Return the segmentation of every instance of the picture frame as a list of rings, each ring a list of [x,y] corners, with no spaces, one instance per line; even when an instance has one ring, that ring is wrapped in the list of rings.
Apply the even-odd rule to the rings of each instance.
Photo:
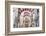
[[[37,34],[37,33],[44,33],[45,32],[45,3],[34,3],[34,2],[7,1],[5,2],[5,34],[6,36],[9,36],[9,35],[21,35],[21,34]],[[14,17],[16,15],[17,16],[17,13],[14,13],[14,12],[18,12],[18,17],[17,17],[19,21],[18,24],[21,24],[22,21],[23,19],[21,19],[23,13],[21,13],[22,12],[24,11],[25,14],[23,15],[26,16],[26,17],[24,17],[24,19],[26,18],[29,18],[29,23],[30,23],[29,26],[24,25],[22,26],[22,25],[14,25],[14,26],[12,26],[14,22],[13,21],[15,20]],[[37,20],[38,21],[37,23],[38,25],[36,26],[36,25],[32,25],[30,26],[31,23],[30,23],[31,21],[30,20],[32,20],[30,19],[31,18],[31,13],[27,13],[27,10],[28,12],[32,12],[33,11],[33,13],[35,13],[35,16],[37,15],[39,16],[38,18],[39,18],[39,21]],[[27,14],[29,15],[30,14],[30,17],[27,17]],[[38,13],[39,12],[39,14],[37,14],[35,12],[37,12]],[[23,23],[23,24],[27,24],[27,23]],[[34,23],[34,21],[33,22],[34,24],[36,24],[36,23]],[[25,22],[28,22],[24,20]],[[27,8],[25,9],[25,8]],[[14,9],[16,9],[14,10]],[[35,10],[33,11],[33,10]],[[34,11],[36,11],[34,12]],[[14,15],[14,14],[16,14]],[[21,15],[19,16],[19,15]],[[16,22],[17,20],[15,22]],[[36,27],[34,28],[34,27]],[[20,13],[21,13],[21,14]],[[33,16],[34,17],[34,16]],[[36,18],[36,17],[35,17]],[[27,20],[27,19],[26,20]],[[16,23],[15,23],[16,24]],[[39,24],[38,23],[39,23]]]

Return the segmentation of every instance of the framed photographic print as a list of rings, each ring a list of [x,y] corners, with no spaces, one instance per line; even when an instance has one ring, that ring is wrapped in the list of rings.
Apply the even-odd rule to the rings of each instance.
[[[12,35],[25,34],[30,34],[43,33],[45,32],[45,4],[43,3],[37,3],[25,2],[12,1],[7,1],[5,2],[6,6],[4,7],[6,7],[5,11],[6,9],[5,13],[5,17],[6,21],[5,19],[6,27],[5,29],[6,29],[5,33],[6,31],[6,35]]]

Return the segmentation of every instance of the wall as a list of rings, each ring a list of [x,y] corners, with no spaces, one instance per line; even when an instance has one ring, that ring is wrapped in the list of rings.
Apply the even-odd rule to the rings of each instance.
[[[0,0],[0,36],[5,36],[5,0]],[[46,0],[15,0],[15,1],[26,1],[26,2],[39,2],[39,3],[45,3]],[[42,34],[27,34],[27,35],[16,35],[16,36],[46,36],[46,33],[42,33]],[[46,16],[46,12],[45,12],[45,16]],[[46,22],[46,19],[45,19]],[[45,31],[46,31],[46,28]],[[45,8],[46,9],[46,7]],[[46,25],[45,26],[46,27]],[[46,5],[45,5],[46,6]],[[46,17],[45,18],[46,18]],[[45,24],[46,24],[46,23]]]

